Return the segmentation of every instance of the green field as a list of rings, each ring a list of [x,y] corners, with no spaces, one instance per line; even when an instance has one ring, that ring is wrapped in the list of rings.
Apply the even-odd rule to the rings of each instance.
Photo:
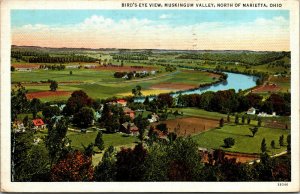
[[[113,97],[111,96],[121,97],[131,95],[131,91],[136,85],[140,85],[145,95],[175,91],[177,90],[159,90],[151,89],[152,86],[162,83],[176,83],[189,84],[196,88],[199,84],[211,82],[215,80],[206,72],[188,72],[179,70],[175,72],[166,72],[155,75],[152,75],[148,77],[131,80],[127,80],[120,78],[114,78],[113,75],[114,71],[102,71],[86,69],[74,69],[72,75],[69,74],[70,70],[63,70],[59,71],[49,70],[37,70],[30,72],[17,72],[19,71],[12,72],[12,82],[37,82],[50,80],[54,80],[58,82],[58,91],[68,91],[83,90],[91,97],[95,99]],[[36,84],[24,84],[29,93],[32,92],[49,91],[49,84]],[[59,100],[63,100],[68,98],[68,96],[47,96],[40,99],[44,101]],[[75,82],[73,83],[59,83],[61,82]]]
[[[286,144],[286,137],[290,132],[289,130],[260,127],[258,131],[253,138],[249,128],[254,126],[248,125],[238,125],[230,124],[220,128],[212,129],[212,130],[196,135],[192,137],[199,145],[201,147],[217,149],[219,148],[224,150],[233,152],[250,153],[260,153],[261,142],[264,137],[266,139],[267,149],[270,154],[274,153],[278,153],[286,150],[286,146],[280,148],[279,143],[279,137],[284,134],[285,140],[285,146]],[[231,137],[235,139],[235,145],[231,148],[223,148],[224,144],[223,140],[228,137]],[[274,140],[277,148],[273,150],[270,145],[270,144],[272,140]]]
[[[200,117],[204,118],[219,119],[223,117],[224,119],[228,116],[227,115],[215,112],[211,112],[203,110],[204,109],[194,108],[174,108],[171,110],[176,111],[177,109],[179,113],[183,112],[183,116],[187,116]]]
[[[91,132],[85,133],[71,132],[69,130],[67,136],[71,141],[72,148],[73,147],[77,149],[83,149],[83,148],[82,144],[87,147],[90,143],[94,143],[96,137],[98,132]],[[110,146],[110,145],[115,146],[119,146],[123,145],[130,144],[137,142],[139,140],[134,136],[126,136],[122,134],[118,133],[110,134],[103,133],[103,139],[105,147],[106,148]]]

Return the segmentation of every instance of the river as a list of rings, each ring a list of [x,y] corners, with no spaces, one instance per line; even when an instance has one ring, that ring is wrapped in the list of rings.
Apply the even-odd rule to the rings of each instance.
[[[180,92],[182,95],[187,94],[200,94],[208,91],[212,91],[215,92],[221,90],[225,90],[234,89],[236,92],[241,89],[241,90],[245,90],[253,87],[256,86],[256,82],[258,78],[257,76],[250,75],[246,75],[238,73],[222,72],[227,74],[228,76],[226,81],[209,86],[195,89],[196,90],[189,90]],[[133,101],[138,102],[142,102],[144,101],[144,97],[139,97],[141,98],[137,98]],[[171,96],[175,97],[180,94],[179,93],[179,92],[176,93]],[[152,97],[151,96],[150,100],[154,98]]]

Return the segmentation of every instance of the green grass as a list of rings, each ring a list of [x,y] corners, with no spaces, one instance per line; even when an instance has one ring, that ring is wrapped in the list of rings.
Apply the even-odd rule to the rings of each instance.
[[[206,110],[195,108],[173,108],[172,110],[173,112],[177,110],[178,110],[179,113],[183,112],[183,116],[188,116],[199,117],[206,118],[219,119],[223,117],[225,120],[227,117],[227,115],[225,114],[221,114],[221,113],[205,111]]]
[[[94,141],[96,137],[98,132],[83,133],[73,132],[68,132],[67,137],[72,141],[71,143],[72,147],[78,149],[82,150],[83,149],[82,144],[87,147],[90,143],[94,143]],[[114,146],[118,146],[130,144],[134,143],[138,141],[137,137],[133,136],[124,136],[121,134],[120,133],[108,134],[103,133],[103,137],[105,148],[109,147],[110,145]]]
[[[38,70],[30,72],[17,72],[19,71],[12,72],[12,81],[15,82],[47,81],[48,79],[55,80],[58,82],[83,82],[81,83],[71,83],[73,84],[58,83],[58,91],[68,91],[83,90],[91,97],[95,99],[101,99],[114,96],[119,97],[124,97],[124,95],[130,95],[132,89],[137,85],[141,86],[142,90],[149,90],[153,85],[163,83],[178,83],[195,85],[195,87],[202,83],[206,83],[214,81],[207,72],[192,72],[182,71],[163,73],[141,79],[136,79],[128,81],[123,79],[118,79],[113,77],[113,71],[101,71],[86,69],[72,69],[73,75],[69,74],[70,70],[55,71],[51,70]],[[24,85],[29,92],[49,91],[49,84],[37,85]],[[70,96],[52,97],[48,97],[40,98],[44,101],[65,100]]]
[[[212,129],[212,130],[193,136],[193,138],[199,145],[201,147],[217,149],[218,148],[228,151],[234,152],[249,153],[260,153],[261,142],[264,137],[266,139],[267,149],[270,154],[274,153],[278,153],[286,150],[286,137],[290,132],[289,130],[277,129],[261,127],[253,138],[249,128],[254,126],[248,125],[238,125],[230,124],[220,128]],[[231,137],[235,139],[235,145],[231,148],[223,148],[224,143],[223,140],[228,137]],[[280,148],[278,142],[280,135],[284,135],[285,139],[285,146]],[[273,139],[276,145],[276,149],[273,150],[270,145],[270,144]]]

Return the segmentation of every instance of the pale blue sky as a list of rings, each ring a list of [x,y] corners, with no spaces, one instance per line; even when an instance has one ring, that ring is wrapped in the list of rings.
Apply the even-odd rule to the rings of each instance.
[[[288,20],[289,18],[289,12],[286,10],[219,10],[152,10],[83,10],[12,10],[11,17],[11,23],[13,27],[16,27],[28,24],[63,25],[76,24],[93,15],[100,15],[106,18],[110,18],[116,21],[123,19],[137,18],[138,19],[147,19],[173,25],[186,25],[207,22],[233,22],[237,24],[253,21],[258,18],[273,19],[271,18],[281,16]],[[160,20],[160,16],[164,14],[173,17],[168,17],[163,20]]]
[[[289,11],[285,10],[12,10],[11,14],[12,34],[12,43],[18,45],[44,46],[53,47],[75,47],[98,48],[136,48],[177,49],[246,50],[289,50],[290,33],[289,24]]]

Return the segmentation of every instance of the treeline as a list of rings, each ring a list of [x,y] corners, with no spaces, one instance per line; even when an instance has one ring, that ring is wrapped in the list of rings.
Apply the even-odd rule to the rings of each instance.
[[[22,57],[26,56],[29,57],[27,56],[42,57],[49,57],[49,54],[41,52],[28,51],[24,50],[26,51],[11,51],[11,57],[14,58],[21,60],[25,58]]]
[[[261,96],[257,94],[251,93],[246,96],[240,93],[236,93],[232,88],[231,90],[220,91],[214,92],[206,92],[202,94],[198,94],[180,95],[177,98],[177,106],[182,107],[196,107],[210,111],[218,112],[223,113],[229,113],[247,111],[251,107],[258,109],[262,112],[265,112],[271,114],[275,111],[277,115],[290,115],[291,111],[291,100],[290,93],[278,94],[271,94],[265,101]]]
[[[180,59],[192,59],[205,60],[218,61],[233,62],[237,62],[254,65],[259,65],[271,62],[278,59],[282,58],[285,56],[290,56],[289,52],[251,52],[231,53],[228,52],[224,53],[212,53],[207,52],[203,53],[191,53],[183,54],[175,58]]]
[[[95,62],[98,60],[94,58],[81,55],[62,56],[56,57],[52,57],[48,55],[49,56],[43,56],[31,57],[27,59],[27,62],[32,63],[61,63],[78,62]]]
[[[16,59],[19,60],[23,60],[30,63],[59,63],[78,62],[93,62],[97,61],[97,59],[90,57],[82,55],[77,55],[73,54],[69,55],[65,54],[61,54],[60,56],[50,56],[49,53],[40,52],[30,51],[11,51],[11,57]]]
[[[116,60],[148,60],[148,56],[144,54],[140,54],[136,53],[138,54],[127,54],[117,55],[113,55],[113,59]]]
[[[40,67],[38,68],[43,69],[58,70],[64,70],[65,69],[65,65],[59,64],[61,65],[55,65],[51,64],[53,65],[40,65]]]

